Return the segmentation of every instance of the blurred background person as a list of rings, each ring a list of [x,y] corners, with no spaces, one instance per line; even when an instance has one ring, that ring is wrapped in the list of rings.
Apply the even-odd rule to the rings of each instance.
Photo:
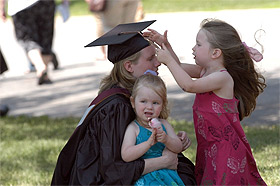
[[[54,69],[58,69],[58,62],[55,55],[52,50],[52,46],[54,30],[55,3],[55,1],[53,0],[0,0],[0,13],[1,19],[5,21],[7,17],[6,13],[5,6],[6,1],[8,2],[8,9],[7,13],[12,17],[13,22],[17,41],[18,41],[25,51],[27,56],[31,63],[35,65],[38,81],[38,85],[47,84],[53,83],[48,76],[48,63],[52,61],[54,65]]]
[[[135,22],[138,22],[143,20],[145,16],[145,14],[143,4],[141,0],[138,2],[138,6],[136,12],[135,18]]]
[[[0,74],[1,74],[8,70],[8,67],[5,60],[3,54],[2,56],[1,47],[0,50]],[[8,105],[4,104],[3,105],[0,101],[0,117],[6,116],[9,110],[9,109]]]
[[[141,0],[106,0],[104,6],[104,8],[98,11],[94,10],[93,6],[95,6],[94,0],[84,0],[88,3],[90,12],[93,12],[95,18],[97,30],[97,37],[99,37],[113,28],[119,24],[130,23],[135,22],[136,13],[138,8],[141,4]],[[102,54],[101,57],[99,56],[95,59],[100,60],[106,60],[106,47],[104,46],[100,46]]]

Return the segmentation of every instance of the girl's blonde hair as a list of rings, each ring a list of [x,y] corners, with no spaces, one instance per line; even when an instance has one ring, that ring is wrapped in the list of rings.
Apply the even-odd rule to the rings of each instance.
[[[238,33],[232,26],[227,23],[220,20],[212,19],[205,19],[201,24],[201,29],[205,31],[208,41],[212,48],[218,48],[222,51],[224,63],[225,67],[234,80],[234,94],[236,98],[240,101],[239,107],[238,107],[240,119],[241,120],[245,117],[250,115],[256,106],[256,99],[259,94],[263,92],[266,86],[265,79],[261,74],[256,71],[253,60],[251,58],[246,48],[243,44],[240,38]]]
[[[157,76],[150,74],[147,74],[140,76],[136,81],[133,87],[131,98],[132,97],[134,101],[136,96],[137,95],[139,90],[144,87],[151,89],[158,95],[160,96],[163,102],[162,109],[161,114],[160,112],[159,118],[163,119],[167,119],[169,115],[168,102],[167,95],[167,91],[166,86],[163,80],[158,76]]]

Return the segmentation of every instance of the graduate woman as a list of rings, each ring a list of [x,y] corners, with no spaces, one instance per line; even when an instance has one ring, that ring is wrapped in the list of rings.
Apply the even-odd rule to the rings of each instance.
[[[150,70],[157,72],[160,65],[155,56],[155,47],[139,33],[155,21],[146,21],[146,22],[126,24],[119,25],[101,37],[86,46],[86,47],[108,45],[108,60],[112,62],[114,66],[110,74],[101,80],[99,94],[92,102],[78,125],[76,129],[59,155],[52,180],[52,185],[131,185],[143,175],[150,172],[164,168],[177,170],[185,185],[195,185],[194,170],[194,166],[191,161],[184,157],[181,153],[178,155],[166,149],[163,152],[162,156],[150,159],[140,159],[130,162],[124,162],[121,157],[121,147],[126,128],[130,122],[135,119],[135,114],[130,103],[130,93],[135,82],[136,78],[144,74],[145,71]],[[178,134],[182,142],[182,151],[188,147],[189,143],[186,133],[182,132]]]

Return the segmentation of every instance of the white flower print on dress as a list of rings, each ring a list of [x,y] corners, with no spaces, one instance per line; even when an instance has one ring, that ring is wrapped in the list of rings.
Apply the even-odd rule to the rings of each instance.
[[[197,119],[198,129],[198,133],[202,135],[204,139],[206,139],[205,128],[205,124],[203,116],[197,111],[196,112],[198,118]]]
[[[214,101],[212,101],[212,108],[214,112],[218,114],[219,117],[222,113],[221,110],[222,109],[224,108],[218,103]]]
[[[233,118],[233,122],[237,122],[238,121],[237,116],[237,114],[234,114]]]
[[[243,135],[242,139],[245,143],[249,143],[245,135],[244,137]]]
[[[231,169],[231,173],[236,174],[239,170],[241,174],[242,173],[244,172],[244,169],[246,165],[246,157],[243,158],[241,162],[236,159],[232,157],[230,157],[229,159],[228,157],[227,166]]]
[[[212,165],[214,169],[215,172],[216,170],[216,162],[217,148],[216,144],[214,144],[211,148],[211,149],[208,153],[209,157],[213,158],[212,159]]]

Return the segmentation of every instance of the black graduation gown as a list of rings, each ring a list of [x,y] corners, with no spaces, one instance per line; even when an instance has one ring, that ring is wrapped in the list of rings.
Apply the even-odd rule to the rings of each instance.
[[[52,185],[130,185],[139,179],[144,169],[144,160],[139,159],[135,161],[127,163],[122,160],[121,155],[121,146],[127,125],[136,117],[128,97],[121,94],[115,94],[101,102],[87,118],[82,125],[84,132],[77,135],[79,131],[74,133],[60,154],[52,181]],[[178,170],[179,175],[183,173],[182,179],[187,181],[187,183],[194,183],[193,164],[181,154],[182,157],[179,157],[181,167],[181,171]],[[77,146],[76,150],[73,146]]]

